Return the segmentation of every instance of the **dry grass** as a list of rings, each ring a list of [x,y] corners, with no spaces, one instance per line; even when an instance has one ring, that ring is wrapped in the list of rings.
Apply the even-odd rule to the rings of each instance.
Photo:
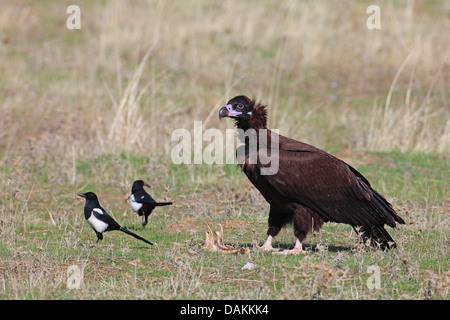
[[[450,146],[449,44],[443,31],[450,28],[450,3],[446,1],[378,1],[382,16],[382,30],[367,30],[366,25],[368,1],[239,1],[113,1],[101,2],[81,1],[82,29],[71,31],[66,28],[66,2],[6,1],[0,13],[0,242],[0,296],[7,298],[143,298],[166,299],[194,298],[295,299],[374,299],[381,298],[448,299],[448,165]],[[174,144],[169,140],[174,129],[192,129],[194,121],[203,121],[203,128],[229,129],[232,123],[218,120],[217,111],[228,99],[240,93],[255,97],[269,105],[269,125],[283,134],[334,151],[343,150],[350,163],[362,167],[382,192],[390,195],[409,223],[395,234],[400,250],[387,253],[362,251],[354,234],[343,226],[331,225],[309,239],[313,254],[300,259],[289,257],[269,257],[260,253],[228,257],[205,253],[200,247],[207,223],[239,224],[244,227],[225,229],[227,242],[245,246],[263,243],[268,209],[260,194],[237,172],[221,166],[172,166],[169,156]],[[89,189],[101,194],[105,208],[121,221],[133,224],[125,198],[135,177],[149,177],[157,197],[174,200],[174,208],[163,208],[147,232],[161,244],[149,255],[120,236],[109,236],[102,251],[89,250],[91,234],[81,215],[81,203],[74,200],[74,194]],[[68,291],[65,284],[67,265],[86,262],[85,284],[80,291]],[[367,266],[374,264],[382,267],[384,288],[373,291],[365,286]],[[292,242],[292,233],[284,231],[278,241],[283,248]],[[240,268],[251,259],[258,268],[245,271]],[[366,151],[402,152],[388,155],[370,154]],[[407,159],[430,153],[415,161]]]
[[[132,6],[116,0],[105,4],[81,3],[82,29],[76,32],[65,29],[64,3],[37,4],[12,2],[5,4],[0,19],[2,66],[0,131],[3,162],[15,154],[52,153],[56,156],[72,158],[72,145],[76,154],[112,152],[134,149],[143,153],[168,153],[170,132],[179,127],[190,128],[194,120],[208,120],[207,126],[225,128],[215,117],[216,109],[232,96],[243,93],[263,99],[270,107],[270,125],[285,134],[324,146],[334,145],[375,150],[407,150],[447,152],[449,148],[448,135],[449,102],[448,94],[450,49],[441,32],[449,28],[448,3],[430,4],[424,1],[381,1],[382,30],[367,30],[366,25],[365,2],[350,6],[339,3],[285,1],[279,5],[229,2],[214,3],[199,1],[187,3],[136,1]],[[332,138],[329,133],[340,132],[341,139]],[[321,118],[330,119],[323,125]]]

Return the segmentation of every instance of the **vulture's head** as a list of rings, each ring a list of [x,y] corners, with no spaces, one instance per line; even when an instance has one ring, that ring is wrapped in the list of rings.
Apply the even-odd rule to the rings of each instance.
[[[259,103],[256,103],[256,100],[253,100],[243,95],[237,96],[232,99],[228,101],[227,105],[221,108],[219,112],[219,119],[226,117],[233,118],[236,122],[236,127],[246,130],[250,128],[257,129],[265,129],[266,125],[267,113],[264,106]]]

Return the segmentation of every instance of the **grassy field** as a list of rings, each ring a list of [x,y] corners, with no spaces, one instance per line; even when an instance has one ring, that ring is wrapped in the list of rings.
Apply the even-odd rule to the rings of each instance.
[[[66,25],[68,1],[6,1],[0,13],[0,239],[0,298],[10,299],[448,299],[450,282],[449,226],[450,208],[450,46],[442,31],[450,28],[450,3],[446,1],[377,1],[381,9],[381,30],[369,30],[366,26],[368,1],[200,1],[76,1],[81,10],[81,30],[68,30]],[[235,165],[173,164],[170,154],[175,144],[170,137],[175,129],[184,128],[191,131],[195,121],[202,121],[203,129],[216,128],[224,132],[233,125],[232,121],[218,121],[218,109],[239,93],[258,98],[269,105],[269,126],[282,134],[321,147],[355,166],[397,209],[407,224],[390,231],[399,248],[386,252],[365,249],[349,226],[329,223],[306,239],[305,246],[310,252],[303,256],[280,256],[253,250],[266,239],[268,204]],[[123,225],[157,244],[152,248],[118,231],[105,234],[101,247],[92,247],[97,239],[83,217],[84,202],[74,195],[88,191],[96,192],[103,207]],[[129,207],[128,198],[133,180],[143,179],[151,184],[153,198],[172,201],[175,205],[155,209],[145,230]],[[203,250],[207,227],[217,232],[222,224],[226,244],[250,249],[247,254],[222,254]],[[274,247],[285,249],[295,244],[290,225],[275,240]],[[78,271],[81,280],[79,290],[70,285]],[[242,268],[251,261],[253,269]]]

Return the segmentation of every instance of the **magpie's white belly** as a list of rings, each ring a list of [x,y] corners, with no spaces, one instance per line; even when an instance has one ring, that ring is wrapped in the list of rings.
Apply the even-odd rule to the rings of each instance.
[[[87,221],[92,228],[96,231],[101,233],[103,232],[107,229],[108,225],[108,224],[98,219],[92,214]]]
[[[132,209],[136,214],[142,206],[142,204],[135,201],[135,198],[133,194],[132,194],[130,198],[130,205]]]

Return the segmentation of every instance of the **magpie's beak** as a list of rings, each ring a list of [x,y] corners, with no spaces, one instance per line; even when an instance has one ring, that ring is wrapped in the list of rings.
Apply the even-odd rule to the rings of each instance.
[[[82,198],[86,198],[86,195],[84,193],[80,193],[78,194],[77,195],[77,196]]]
[[[144,182],[144,186],[148,187],[149,189],[150,187],[150,185],[148,183]]]

